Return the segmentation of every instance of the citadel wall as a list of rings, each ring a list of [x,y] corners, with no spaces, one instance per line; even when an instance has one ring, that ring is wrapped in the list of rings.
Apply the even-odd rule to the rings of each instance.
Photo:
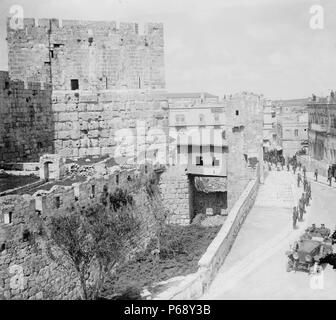
[[[14,81],[9,78],[7,72],[0,72],[0,162],[38,161],[40,155],[53,152],[54,128],[53,114],[51,107],[51,90],[50,85],[41,86],[41,82]]]
[[[81,157],[87,155],[118,155],[123,153],[130,154],[145,153],[145,147],[155,149],[166,148],[168,141],[168,104],[164,92],[150,92],[105,90],[100,92],[84,91],[54,91],[52,108],[54,116],[55,130],[55,153],[69,157]]]
[[[165,88],[163,24],[159,23],[148,23],[144,25],[144,33],[139,35],[139,25],[135,23],[120,23],[118,27],[116,22],[96,21],[87,21],[25,18],[23,29],[11,29],[9,18],[7,24],[7,33],[9,61],[9,74],[11,79],[37,81],[52,83],[54,90],[72,90],[71,84],[72,80],[78,80],[78,85],[80,90],[125,89],[160,89]]]
[[[0,198],[0,298],[11,299],[73,299],[78,298],[78,280],[73,272],[66,270],[50,259],[46,251],[47,245],[51,243],[43,234],[42,226],[48,226],[51,216],[63,214],[72,206],[83,206],[100,201],[104,186],[108,187],[109,193],[119,186],[125,186],[134,193],[135,210],[141,223],[139,238],[137,242],[137,248],[130,248],[126,254],[130,256],[137,250],[144,249],[155,232],[155,221],[149,201],[145,193],[138,189],[134,182],[138,176],[147,176],[143,169],[141,171],[127,170],[118,171],[102,177],[93,177],[82,183],[76,183],[69,187],[55,186],[49,191],[37,193],[33,196],[28,195],[20,196],[5,196]],[[148,175],[153,171],[149,170]]]

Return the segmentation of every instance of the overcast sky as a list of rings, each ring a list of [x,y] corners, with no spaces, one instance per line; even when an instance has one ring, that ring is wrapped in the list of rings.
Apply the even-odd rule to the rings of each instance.
[[[252,91],[273,99],[307,97],[313,94],[327,94],[330,89],[336,89],[336,0],[147,0],[0,0],[0,70],[7,70],[7,54],[5,21],[11,6],[17,4],[23,7],[25,17],[122,21],[131,22],[163,22],[165,35],[165,69],[167,89],[171,91],[205,91],[220,95],[242,91]],[[310,9],[312,5],[321,5],[324,10],[324,28],[320,30],[312,30],[309,23],[312,16]]]

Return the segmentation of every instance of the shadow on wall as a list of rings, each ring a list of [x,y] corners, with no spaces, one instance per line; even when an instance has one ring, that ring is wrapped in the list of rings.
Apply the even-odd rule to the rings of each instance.
[[[12,81],[7,77],[2,76],[0,79],[0,103],[1,107],[0,112],[0,162],[8,163],[9,162],[16,162],[39,161],[40,156],[45,153],[54,153],[54,148],[53,143],[55,132],[55,128],[52,107],[52,90],[50,85],[37,82]]]

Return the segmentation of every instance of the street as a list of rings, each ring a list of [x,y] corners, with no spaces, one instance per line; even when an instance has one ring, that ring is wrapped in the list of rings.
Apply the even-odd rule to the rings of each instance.
[[[297,203],[297,199],[302,193],[302,186],[297,188],[295,175],[286,171],[271,171],[266,179],[265,184],[261,186],[254,206],[246,219],[226,260],[213,281],[211,287],[201,299],[332,299],[336,298],[336,271],[328,264],[318,281],[313,276],[301,271],[286,272],[287,257],[285,253],[289,246],[303,234],[306,227],[314,223],[318,226],[323,223],[334,232],[336,224],[335,214],[336,200],[336,190],[320,183],[312,182],[312,199],[311,204],[307,209],[303,222],[298,222],[298,229],[292,230],[292,211],[293,203]],[[294,192],[296,199],[292,197],[291,188]]]

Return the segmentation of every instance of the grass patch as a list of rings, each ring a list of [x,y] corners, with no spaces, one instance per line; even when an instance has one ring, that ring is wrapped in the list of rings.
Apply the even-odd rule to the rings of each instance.
[[[208,247],[219,231],[220,226],[210,227],[205,227],[198,225],[180,226],[170,225],[165,228],[161,238],[161,250],[159,255],[152,254],[152,251],[155,246],[154,240],[149,244],[147,250],[139,255],[133,260],[118,268],[115,276],[109,278],[106,282],[103,293],[104,298],[115,294],[122,294],[132,288],[136,288],[140,289],[145,286],[151,288],[155,283],[169,279],[174,277],[187,275],[198,271],[198,262]]]

